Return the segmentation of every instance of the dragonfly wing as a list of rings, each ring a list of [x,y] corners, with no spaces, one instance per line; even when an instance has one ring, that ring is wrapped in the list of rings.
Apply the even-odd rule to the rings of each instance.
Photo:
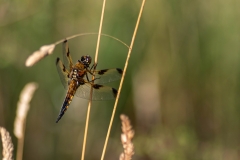
[[[122,70],[118,68],[114,68],[112,69],[107,69],[94,71],[95,77],[95,79],[94,83],[98,84],[102,84],[107,83],[121,79],[122,75]]]
[[[68,42],[66,39],[63,43],[62,48],[63,58],[63,62],[66,68],[67,67],[71,72],[73,64],[72,62],[72,59],[70,55],[70,50],[69,49]]]
[[[88,99],[89,101],[90,97],[90,93],[91,85],[93,88],[92,100],[100,101],[103,100],[110,100],[115,99],[118,92],[116,89],[110,87],[97,84],[94,84],[86,82],[84,85],[80,85],[76,92],[76,96],[80,97],[81,98]]]
[[[69,76],[69,72],[65,67],[65,66],[59,58],[57,58],[56,63],[57,70],[62,83],[65,89],[68,89],[68,82]]]
[[[93,87],[93,93],[92,100],[108,100],[115,99],[117,95],[118,91],[115,89],[111,87],[101,85],[97,84],[94,84]]]

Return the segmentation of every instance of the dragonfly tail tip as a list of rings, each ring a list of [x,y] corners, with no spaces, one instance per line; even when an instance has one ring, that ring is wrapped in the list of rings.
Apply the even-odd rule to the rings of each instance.
[[[62,117],[58,117],[56,121],[57,124],[61,118]]]

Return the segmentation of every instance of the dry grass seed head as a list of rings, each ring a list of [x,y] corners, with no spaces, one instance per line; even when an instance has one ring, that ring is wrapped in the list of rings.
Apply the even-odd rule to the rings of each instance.
[[[20,96],[18,103],[16,114],[16,116],[14,124],[14,133],[17,138],[21,138],[23,135],[23,125],[27,115],[30,105],[29,106],[30,101],[32,98],[33,94],[37,87],[37,84],[35,83],[28,83],[24,88],[21,93]]]
[[[10,134],[9,133],[5,128],[1,127],[0,128],[1,137],[2,141],[3,151],[2,150],[3,156],[3,160],[12,160],[13,155],[12,151],[13,153],[13,145]]]
[[[131,160],[132,156],[134,153],[134,146],[132,142],[132,138],[134,137],[134,130],[133,130],[129,119],[126,115],[122,114],[121,116],[120,114],[120,118],[122,122],[122,131],[123,133],[121,135],[121,139],[124,150],[123,154],[122,152],[119,158],[121,160]]]
[[[55,44],[49,44],[51,45],[46,45],[42,46],[39,50],[35,51],[32,55],[30,55],[26,61],[25,65],[28,67],[32,66],[33,65],[44,57],[52,53],[55,47]]]

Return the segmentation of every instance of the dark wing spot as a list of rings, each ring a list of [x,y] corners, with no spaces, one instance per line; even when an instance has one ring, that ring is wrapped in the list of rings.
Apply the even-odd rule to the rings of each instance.
[[[63,71],[66,72],[66,69],[64,65],[63,66]]]
[[[122,74],[123,73],[122,69],[118,68],[115,69],[117,70],[119,74]]]
[[[62,42],[67,43],[67,39]]]
[[[112,88],[112,92],[113,92],[115,98],[116,98],[118,91],[114,88]]]
[[[103,85],[95,84],[93,86],[94,89],[101,89],[99,88],[103,87]]]
[[[105,70],[101,70],[97,73],[100,75],[104,75],[103,74],[108,71],[108,69],[103,69]]]
[[[60,60],[61,59],[57,57],[56,61],[56,65],[58,65],[58,64]],[[66,72],[66,69],[64,64],[62,64],[63,68],[63,70],[62,68],[63,72]]]
[[[56,65],[57,65],[60,59],[58,56],[56,60]]]
[[[69,57],[70,52],[68,48],[67,57]]]

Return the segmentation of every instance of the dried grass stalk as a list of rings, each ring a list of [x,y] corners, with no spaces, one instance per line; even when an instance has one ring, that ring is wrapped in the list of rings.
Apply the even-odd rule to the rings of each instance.
[[[141,17],[145,3],[145,0],[142,0],[142,4],[140,9],[138,17],[133,34],[130,46],[128,52],[125,64],[123,71],[122,77],[119,85],[118,94],[117,94],[113,109],[112,114],[109,125],[105,141],[101,158],[101,160],[104,160],[104,156],[106,151],[107,144],[109,139],[109,137],[111,130],[113,122],[115,115],[116,110],[120,95],[123,84],[124,79],[126,74],[126,69],[127,71],[129,61],[131,54],[131,53],[135,39],[137,32]]]
[[[121,113],[120,118],[122,122],[122,131],[123,133],[121,135],[121,139],[124,150],[123,154],[122,152],[119,158],[121,160],[131,160],[132,156],[134,153],[134,146],[132,142],[132,138],[134,137],[134,130],[133,130],[129,119],[126,115],[122,114]]]
[[[127,47],[128,48],[130,47],[127,44],[120,40],[112,36],[106,34],[96,33],[84,33],[82,34],[76,34],[68,37],[64,39],[58,41],[52,44],[42,46],[41,48],[40,46],[40,49],[32,53],[27,59],[25,63],[26,66],[29,67],[33,66],[36,63],[48,55],[52,54],[52,53],[54,50],[56,45],[57,45],[63,42],[63,41],[72,39],[77,37],[89,35],[97,35],[95,34],[99,35],[112,38],[113,39],[121,43]],[[98,52],[98,48],[97,51],[95,52]]]
[[[0,130],[2,142],[3,149],[2,154],[3,152],[3,159],[1,160],[12,160],[13,155],[12,151],[13,153],[13,145],[10,134],[9,133],[5,128],[1,127],[0,126]]]
[[[84,134],[84,138],[83,142],[82,153],[81,160],[85,160],[84,159],[86,144],[88,129],[90,114],[92,103],[92,99],[93,89],[91,86],[90,95],[90,101],[89,99],[87,114],[86,118],[86,122]],[[101,16],[99,28],[97,43],[96,48],[94,64],[95,67],[92,69],[94,70],[96,69],[96,65],[97,63],[100,43],[102,27],[104,15],[106,0],[103,0],[103,3]],[[92,77],[93,82],[95,77],[93,74]]]

